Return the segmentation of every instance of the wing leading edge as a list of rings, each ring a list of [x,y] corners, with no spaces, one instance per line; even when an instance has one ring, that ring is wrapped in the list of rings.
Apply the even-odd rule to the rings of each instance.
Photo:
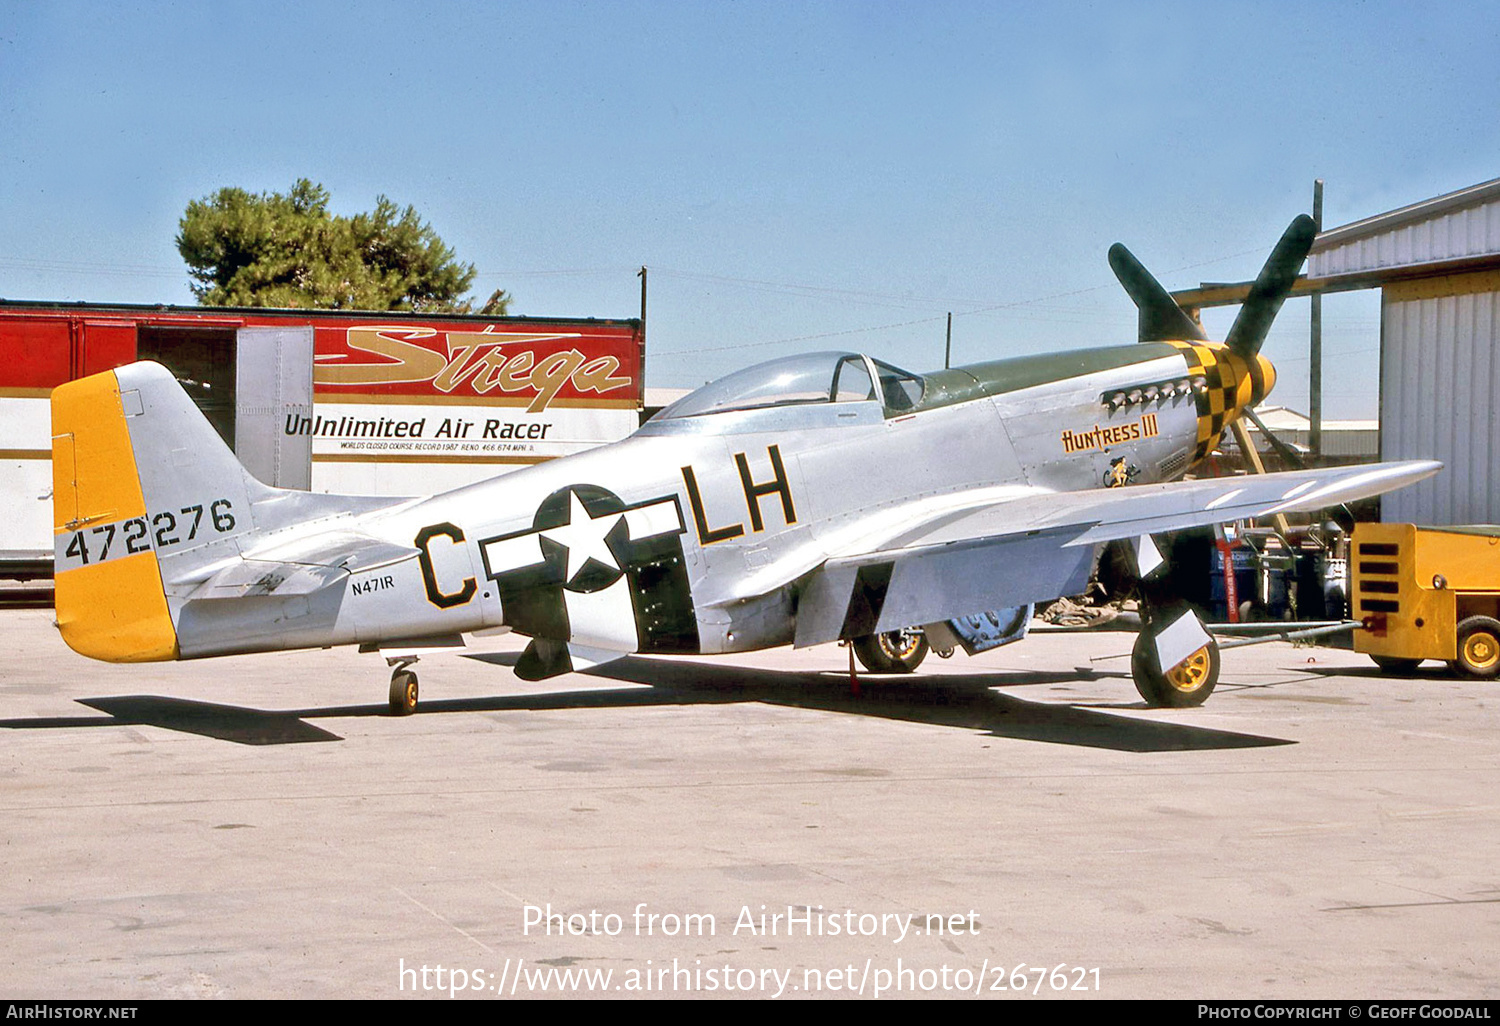
[[[994,497],[977,494],[967,509],[952,505],[831,554],[808,575],[798,603],[795,645],[802,646],[966,616],[980,610],[1045,601],[1081,588],[1088,575],[1094,544],[1293,511],[1315,510],[1372,496],[1423,480],[1442,468],[1436,461],[1409,461],[1062,493],[1033,490]]]

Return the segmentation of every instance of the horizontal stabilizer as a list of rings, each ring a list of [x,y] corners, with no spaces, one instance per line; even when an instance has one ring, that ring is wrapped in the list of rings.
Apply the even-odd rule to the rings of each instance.
[[[347,575],[343,568],[245,559],[236,561],[211,577],[188,595],[192,599],[213,599],[276,595],[281,596],[310,594],[343,580]]]
[[[189,596],[193,599],[236,598],[251,596],[308,594],[339,583],[351,574],[375,569],[417,557],[418,549],[386,542],[349,530],[332,530],[279,545],[252,550],[243,557],[203,567],[190,577],[172,580],[173,585],[199,583]]]

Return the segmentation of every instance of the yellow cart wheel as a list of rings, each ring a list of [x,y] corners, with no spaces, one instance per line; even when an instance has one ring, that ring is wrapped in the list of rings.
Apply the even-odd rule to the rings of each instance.
[[[1452,664],[1456,670],[1471,677],[1490,680],[1500,674],[1500,622],[1488,616],[1471,616],[1460,622],[1457,628],[1457,657]]]

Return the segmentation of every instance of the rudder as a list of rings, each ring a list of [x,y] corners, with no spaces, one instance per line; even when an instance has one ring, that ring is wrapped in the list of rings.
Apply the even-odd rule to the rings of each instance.
[[[139,363],[69,382],[52,391],[53,429],[55,602],[58,625],[67,644],[82,655],[113,662],[171,660],[179,655],[178,638],[164,583],[164,562],[182,567],[238,554],[233,539],[251,529],[250,488],[263,489],[247,473],[167,370],[155,363]]]
[[[115,372],[109,371],[61,385],[52,392],[55,611],[57,624],[67,645],[82,655],[114,662],[175,659],[178,647],[155,555],[150,546],[146,503],[135,466],[135,458]]]

